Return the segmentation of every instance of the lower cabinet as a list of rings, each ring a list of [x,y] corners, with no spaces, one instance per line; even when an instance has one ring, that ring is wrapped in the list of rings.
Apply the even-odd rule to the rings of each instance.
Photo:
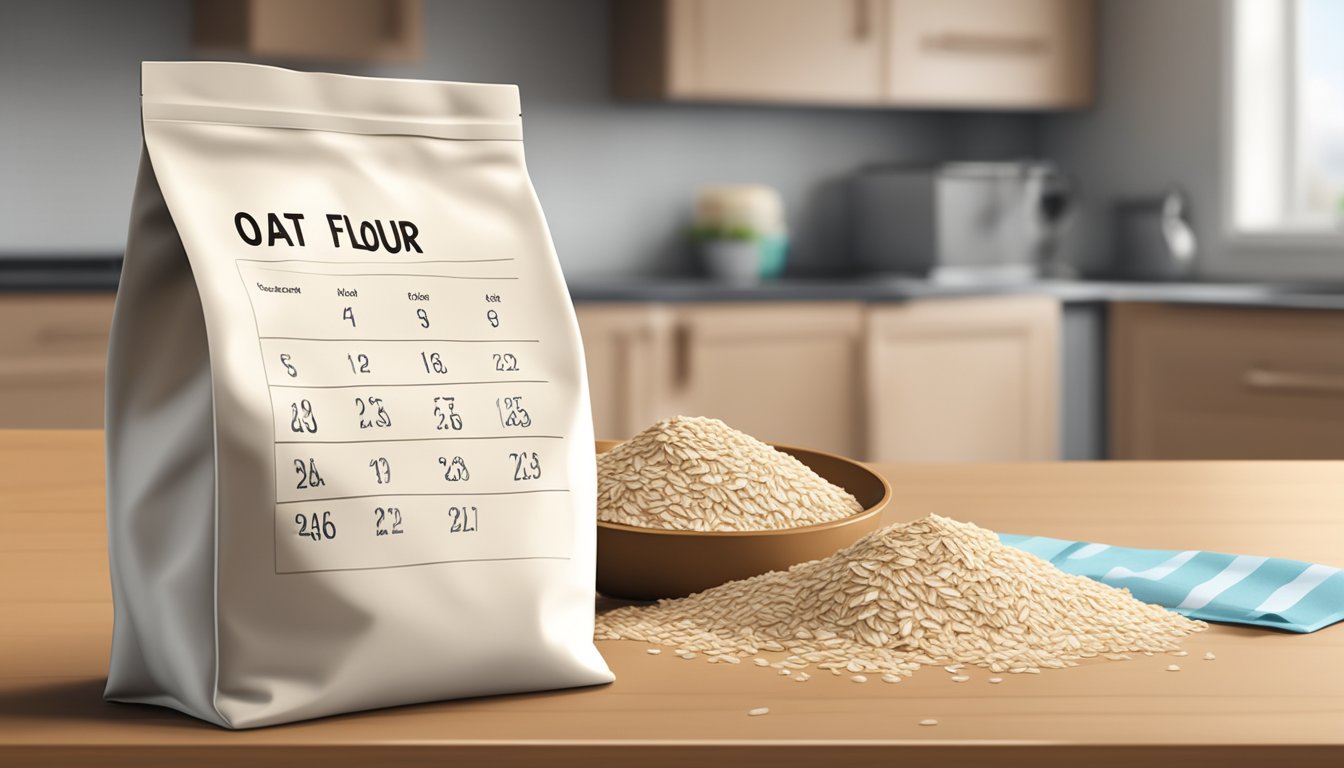
[[[792,444],[856,456],[862,451],[860,380],[864,310],[861,304],[844,302],[768,303],[731,304],[592,304],[577,307],[587,358],[597,437],[627,438],[660,418],[682,414],[721,418],[732,426],[769,442]]]
[[[670,313],[661,305],[639,303],[625,304],[580,304],[576,308],[586,359],[595,436],[599,439],[622,439],[630,437],[660,417],[659,401],[669,367]]]
[[[1057,301],[1043,297],[995,297],[919,301],[875,307],[868,311],[866,390],[867,458],[874,461],[1007,461],[1050,460],[1058,457],[1060,310]]]
[[[1110,457],[1119,459],[1344,459],[1344,312],[1336,311],[1129,303],[1112,305],[1110,312]]]
[[[100,294],[0,294],[0,383],[0,428],[102,428],[103,422],[105,369],[114,295]]]
[[[580,304],[577,310],[587,356],[597,436],[624,439],[660,418],[679,414],[713,416],[766,441],[804,446],[871,460],[908,461],[1013,461],[1057,458],[1059,309],[1055,300],[1039,297],[996,297],[968,299],[940,299],[885,305],[836,302],[708,304]]]

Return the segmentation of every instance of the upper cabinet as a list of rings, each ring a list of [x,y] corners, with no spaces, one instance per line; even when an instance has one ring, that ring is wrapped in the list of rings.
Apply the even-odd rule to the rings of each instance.
[[[613,5],[616,55],[615,77],[618,95],[633,98],[805,101],[817,103],[872,103],[882,98],[881,0],[619,0]]]
[[[195,0],[193,8],[193,43],[198,53],[216,53],[298,60],[377,62],[408,62],[421,58],[421,0]]]
[[[981,109],[1053,109],[1086,106],[1092,99],[1093,0],[615,0],[613,6],[614,86],[621,98]]]
[[[910,105],[973,108],[1065,108],[1085,106],[1091,102],[1093,76],[1092,53],[1093,4],[1087,0],[887,0],[886,93],[889,102]]]

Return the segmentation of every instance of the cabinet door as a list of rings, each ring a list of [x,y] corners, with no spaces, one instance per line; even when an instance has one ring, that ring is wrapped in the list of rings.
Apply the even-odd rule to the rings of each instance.
[[[685,61],[681,67],[673,66],[673,84],[680,80],[677,96],[766,100],[851,103],[872,103],[881,98],[881,8],[879,0],[677,0],[672,8],[673,58]]]
[[[600,439],[626,439],[655,421],[656,403],[666,377],[669,318],[664,308],[651,304],[589,304],[576,307],[585,352],[594,423],[595,436]]]
[[[417,0],[195,0],[193,7],[193,43],[198,53],[218,53],[324,61],[407,62],[420,60],[422,54],[421,5]]]
[[[99,428],[103,426],[106,356],[114,296],[110,294],[0,295],[0,373],[0,428]]]
[[[1003,461],[1048,460],[1057,458],[1060,311],[1057,301],[1042,297],[1006,297],[1000,298],[932,299],[870,309],[868,316],[866,398],[869,427],[868,458],[875,461]]]
[[[676,320],[672,335],[670,375],[659,405],[659,417],[680,414],[721,418],[731,426],[767,442],[790,444],[853,456],[861,450],[859,383],[862,330],[862,306],[849,303],[781,303],[732,305],[680,305],[675,308]]]
[[[1344,313],[1334,311],[1141,304],[1114,304],[1111,309],[1111,455],[1120,459],[1344,459]]]
[[[1092,101],[1093,0],[887,0],[888,45],[887,52],[887,97],[890,102],[903,105],[990,108],[1058,108],[1084,106]]]

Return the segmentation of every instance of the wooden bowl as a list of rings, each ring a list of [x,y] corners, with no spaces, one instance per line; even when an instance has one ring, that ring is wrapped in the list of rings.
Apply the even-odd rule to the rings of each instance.
[[[789,529],[741,532],[704,532],[654,529],[598,521],[596,586],[599,592],[610,597],[639,600],[681,597],[732,581],[787,568],[795,564],[826,557],[876,529],[892,493],[886,479],[855,461],[832,454],[776,444],[774,448],[792,455],[823,478],[853,494],[865,510],[835,521]],[[598,440],[596,449],[599,454],[619,445],[619,441]]]

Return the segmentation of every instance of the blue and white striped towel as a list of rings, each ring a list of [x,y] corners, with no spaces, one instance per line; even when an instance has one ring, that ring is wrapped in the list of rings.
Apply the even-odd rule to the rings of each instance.
[[[1305,634],[1344,620],[1344,569],[1292,560],[1191,550],[1183,551],[1137,549],[1014,534],[998,534],[1002,542],[1041,557],[1068,573],[1081,575],[1115,587],[1127,588],[1138,599],[1166,607],[1189,617],[1211,621],[1272,627]]]

